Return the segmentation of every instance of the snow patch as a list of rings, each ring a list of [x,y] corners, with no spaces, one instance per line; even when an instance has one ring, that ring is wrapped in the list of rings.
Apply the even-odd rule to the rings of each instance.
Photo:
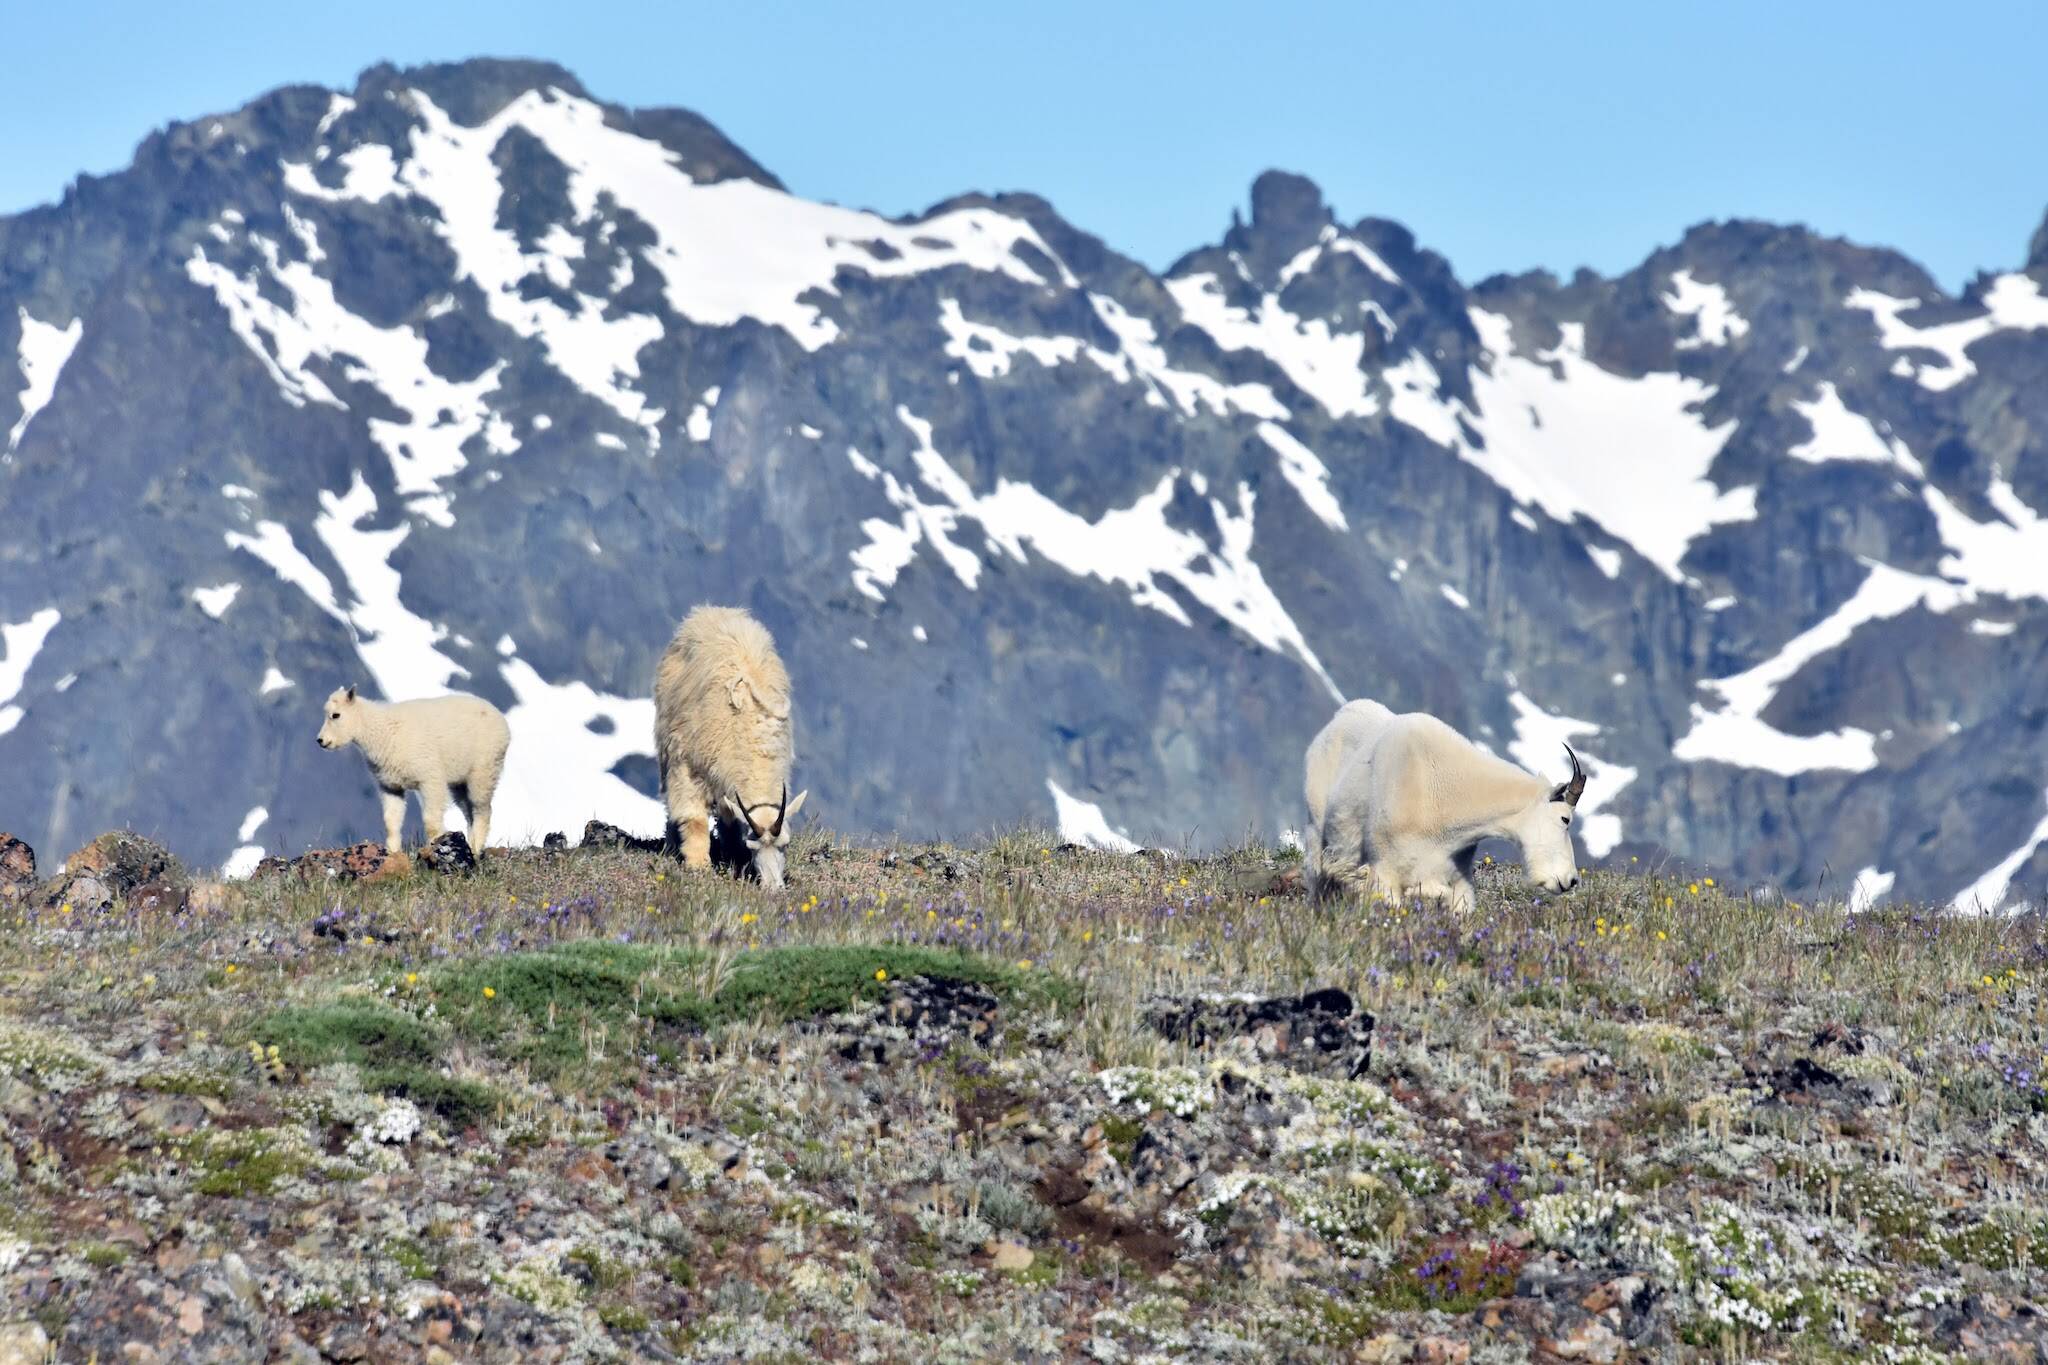
[[[976,589],[984,565],[979,555],[953,540],[953,533],[969,520],[977,524],[991,546],[1021,565],[1030,563],[1026,547],[1065,572],[1126,587],[1132,600],[1191,627],[1192,621],[1159,580],[1168,580],[1267,649],[1299,658],[1340,702],[1341,694],[1251,557],[1255,494],[1240,482],[1235,510],[1218,497],[1208,499],[1218,545],[1169,524],[1166,513],[1182,475],[1176,466],[1130,507],[1111,509],[1093,523],[1060,506],[1031,485],[999,478],[993,491],[977,496],[932,444],[932,425],[899,405],[896,415],[918,440],[911,457],[923,486],[940,500],[932,503],[852,449],[848,453],[858,472],[882,485],[886,498],[901,512],[898,522],[873,517],[862,524],[870,543],[853,553],[855,586],[876,601],[926,540],[965,587]]]
[[[0,655],[0,736],[16,728],[27,712],[21,707],[8,704],[20,693],[31,665],[52,631],[61,619],[61,613],[53,607],[39,610],[22,622],[14,624],[0,623],[0,646],[4,646],[4,655]]]
[[[1310,271],[1326,252],[1350,255],[1362,262],[1373,273],[1388,283],[1399,286],[1401,279],[1375,251],[1355,239],[1341,234],[1334,225],[1325,225],[1316,243],[1298,253],[1281,271],[1278,284],[1283,289],[1294,279]],[[1243,273],[1241,261],[1238,268]]]
[[[1677,340],[1678,349],[1691,349],[1703,346],[1724,346],[1733,339],[1746,335],[1749,330],[1749,323],[1735,311],[1722,285],[1694,280],[1689,270],[1680,270],[1671,275],[1672,293],[1662,296],[1661,301],[1675,314],[1696,319],[1695,335]]]
[[[1252,313],[1228,303],[1222,285],[1212,273],[1201,273],[1165,281],[1167,288],[1189,322],[1207,332],[1224,350],[1251,350],[1267,356],[1300,389],[1338,419],[1373,415],[1380,409],[1362,365],[1365,334],[1334,331],[1325,319],[1303,319],[1284,308],[1276,294],[1265,294]]]
[[[1586,545],[1585,549],[1588,556],[1606,577],[1613,579],[1618,578],[1623,558],[1620,552],[1611,548]]]
[[[190,596],[205,614],[216,620],[220,620],[241,591],[240,582],[230,582],[218,586],[193,589]]]
[[[446,693],[452,679],[468,672],[436,648],[449,632],[412,613],[401,601],[402,577],[389,563],[390,556],[414,529],[408,523],[381,530],[364,529],[360,524],[378,510],[374,492],[357,470],[347,494],[320,493],[321,510],[313,527],[342,571],[355,599],[345,616],[356,635],[355,647],[385,700],[409,699]]]
[[[340,157],[337,163],[345,169],[343,182],[339,189],[330,189],[317,181],[310,163],[282,161],[284,185],[288,190],[303,197],[329,202],[354,201],[377,203],[388,197],[402,196],[406,193],[397,176],[397,165],[390,147],[374,142],[354,148]]]
[[[1121,382],[1147,385],[1149,405],[1161,407],[1171,404],[1187,417],[1193,417],[1203,405],[1219,416],[1228,416],[1235,411],[1270,420],[1285,421],[1292,415],[1281,405],[1269,386],[1257,383],[1226,384],[1210,376],[1172,367],[1157,339],[1157,330],[1150,320],[1128,312],[1116,299],[1098,293],[1089,296],[1098,318],[1118,338],[1119,350],[1112,354],[1089,346],[1086,356]]]
[[[1454,606],[1461,610],[1470,610],[1470,601],[1461,592],[1447,584],[1442,584],[1439,588],[1441,595]]]
[[[1902,441],[1895,438],[1888,444],[1868,418],[1849,410],[1831,381],[1821,382],[1818,397],[1811,402],[1793,401],[1790,407],[1808,422],[1813,432],[1810,440],[1787,450],[1790,456],[1813,464],[1833,460],[1862,461],[1886,464],[1895,463],[1915,478],[1924,478],[1924,471]]]
[[[1975,596],[1965,587],[1870,562],[1870,572],[1856,593],[1826,618],[1787,641],[1774,656],[1739,674],[1699,684],[1722,698],[1723,709],[1710,713],[1697,703],[1692,706],[1692,729],[1673,746],[1673,755],[1685,762],[1714,761],[1791,776],[1818,770],[1868,771],[1876,765],[1875,736],[1855,726],[1814,736],[1796,736],[1777,730],[1759,718],[1783,685],[1811,660],[1844,644],[1863,624],[1898,616],[1920,605],[1941,613]]]
[[[347,620],[340,608],[331,581],[296,545],[288,528],[278,521],[257,522],[255,536],[235,531],[226,532],[224,538],[229,548],[244,550],[268,566],[281,579],[297,588],[325,613],[339,621]]]
[[[1798,369],[1808,357],[1810,353],[1809,347],[1802,345],[1797,348],[1794,354],[1781,368],[1782,373],[1790,374]]]
[[[977,377],[986,380],[1008,375],[1016,355],[1025,353],[1047,368],[1077,359],[1084,347],[1079,339],[1072,337],[1017,337],[992,326],[967,320],[955,298],[941,298],[939,323],[947,338],[943,353],[963,361]]]
[[[1862,912],[1870,909],[1889,893],[1896,879],[1896,873],[1881,872],[1874,866],[1864,868],[1856,874],[1846,898],[1847,908],[1852,912]]]
[[[1120,831],[1111,828],[1099,805],[1072,796],[1051,779],[1047,779],[1047,787],[1054,801],[1057,830],[1062,840],[1109,852],[1130,853],[1137,852],[1140,846]]]
[[[1973,376],[1977,369],[1967,354],[1968,348],[1999,330],[2032,330],[2048,328],[2048,300],[2033,279],[2023,274],[2009,274],[1998,277],[1983,295],[1984,315],[1920,328],[1902,320],[1900,314],[1921,307],[1921,300],[1900,298],[1862,287],[1845,296],[1845,307],[1870,311],[1884,348],[1933,351],[1941,357],[1941,363],[1915,363],[1902,356],[1892,369],[1895,374],[1914,377],[1924,388],[1939,392],[1953,387]]]
[[[2002,520],[1977,523],[1931,484],[1924,487],[1923,496],[1935,518],[1940,539],[1953,552],[1939,561],[1942,574],[1962,581],[1973,593],[2048,600],[2048,522],[2025,503],[2002,475],[1993,476],[1985,497]]]
[[[1585,358],[1583,325],[1564,323],[1560,345],[1531,359],[1514,355],[1508,318],[1475,308],[1470,317],[1492,359],[1491,371],[1474,366],[1470,375],[1477,410],[1443,396],[1435,368],[1417,352],[1385,374],[1393,391],[1391,414],[1480,468],[1518,500],[1566,523],[1582,513],[1680,582],[1678,566],[1691,542],[1718,524],[1755,518],[1755,488],[1720,490],[1706,475],[1736,424],[1707,427],[1693,410],[1713,394],[1711,386],[1675,373],[1652,373],[1632,379],[1610,373]],[[1467,440],[1467,425],[1482,439]]]
[[[2012,621],[1997,621],[1979,618],[1968,623],[1970,632],[1981,636],[2000,637],[2012,634],[2017,629],[2017,623]]]
[[[915,223],[896,224],[871,213],[813,203],[744,178],[699,185],[679,166],[679,157],[658,142],[609,125],[601,105],[554,89],[525,93],[487,122],[474,128],[459,125],[417,89],[407,93],[424,126],[412,132],[411,153],[400,179],[442,208],[447,236],[466,270],[499,278],[517,241],[496,225],[501,189],[491,154],[504,134],[517,126],[537,137],[569,170],[569,195],[580,225],[597,217],[601,195],[645,221],[657,238],[640,255],[662,275],[669,306],[698,325],[727,327],[747,318],[785,331],[809,351],[835,340],[839,327],[822,313],[816,295],[834,295],[839,274],[850,269],[878,277],[911,275],[957,266],[999,274],[1028,285],[1076,284],[1062,265],[1049,281],[1017,252],[1025,245],[1053,261],[1056,255],[1026,221],[989,208],[958,209]],[[479,278],[496,311],[503,288]]]
[[[1988,913],[2002,908],[2013,878],[2020,869],[2048,839],[2048,817],[2044,817],[2021,846],[1955,896],[1950,904],[1953,909],[1963,913]],[[2026,909],[2023,905],[2014,908],[2015,912]]]
[[[65,328],[40,322],[30,316],[25,308],[17,308],[20,331],[16,359],[24,382],[19,394],[20,415],[8,432],[7,450],[10,454],[16,449],[30,422],[52,398],[59,375],[73,354],[82,335],[82,318],[75,318]]]
[[[720,399],[720,387],[714,386],[705,391],[702,397],[686,418],[686,434],[692,441],[700,443],[707,442],[711,436],[712,413]]]
[[[500,845],[538,844],[548,832],[577,832],[589,818],[601,819],[644,838],[661,835],[665,820],[663,807],[616,776],[610,769],[629,755],[652,756],[655,718],[652,698],[627,698],[599,692],[581,681],[549,683],[522,659],[511,658],[500,665],[500,673],[516,699],[506,714],[512,733],[504,774],[493,805],[493,840]],[[610,722],[602,735],[591,729],[590,723],[601,718]]]
[[[1509,701],[1515,712],[1515,738],[1507,744],[1508,755],[1526,770],[1540,775],[1553,771],[1563,756],[1563,748],[1574,735],[1598,736],[1603,730],[1596,724],[1550,713],[1518,690],[1510,693]],[[1587,775],[1587,783],[1573,820],[1579,838],[1590,855],[1602,858],[1622,841],[1623,828],[1620,818],[1606,809],[1620,791],[1636,778],[1638,769],[1602,760],[1573,744]]]
[[[287,402],[300,407],[310,401],[345,409],[347,405],[310,368],[316,361],[339,365],[348,381],[369,384],[406,416],[404,421],[368,418],[369,434],[390,462],[399,495],[434,494],[440,481],[467,465],[461,447],[482,430],[490,413],[483,398],[498,387],[503,361],[473,380],[456,382],[439,377],[428,364],[428,343],[422,334],[407,326],[379,327],[339,305],[331,281],[315,272],[310,261],[282,261],[276,242],[256,235],[250,238],[265,260],[269,277],[291,301],[287,308],[266,295],[258,278],[237,276],[195,246],[185,265],[188,277],[214,294],[238,336],[269,372]]]
[[[1258,433],[1279,458],[1282,475],[1295,489],[1311,512],[1330,529],[1341,532],[1348,529],[1348,523],[1336,498],[1329,487],[1329,471],[1318,456],[1284,428],[1269,421],[1260,423]]]
[[[259,695],[267,695],[273,692],[288,689],[295,685],[294,681],[284,675],[274,666],[269,666],[266,671],[259,688]]]

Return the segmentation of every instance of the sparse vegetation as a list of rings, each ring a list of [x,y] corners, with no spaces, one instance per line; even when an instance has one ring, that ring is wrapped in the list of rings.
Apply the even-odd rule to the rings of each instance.
[[[1708,877],[1593,875],[1574,896],[1542,899],[1483,866],[1477,916],[1382,903],[1310,909],[1291,888],[1296,861],[1253,847],[1206,859],[1099,856],[1018,831],[980,848],[863,849],[799,837],[784,895],[625,852],[505,855],[471,877],[315,887],[241,883],[181,914],[7,912],[0,1005],[0,1285],[55,1337],[61,1358],[118,1358],[146,1290],[255,1358],[287,1333],[327,1351],[418,1352],[452,1332],[506,1332],[502,1295],[548,1352],[629,1357],[653,1340],[685,1359],[1063,1359],[1084,1348],[1103,1358],[1390,1358],[1432,1336],[1441,1358],[1516,1359],[1539,1338],[1649,1357],[1931,1360],[2041,1343],[2048,942],[2042,921],[1749,902]],[[1337,986],[1378,1018],[1366,1075],[1323,1075],[1245,1036],[1194,1048],[1146,1023],[1148,1000],[1216,989],[1276,995]]]

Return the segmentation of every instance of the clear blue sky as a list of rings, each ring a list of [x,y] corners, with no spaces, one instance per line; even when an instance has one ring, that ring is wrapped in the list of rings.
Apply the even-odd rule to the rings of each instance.
[[[641,4],[354,0],[342,5],[0,3],[0,213],[55,199],[76,172],[118,169],[151,127],[226,109],[290,81],[348,85],[363,66],[503,55],[546,57],[571,68],[598,97],[632,105],[677,104],[703,113],[801,194],[901,214],[966,189],[1029,189],[1049,197],[1072,222],[1156,267],[1217,236],[1256,173],[1274,165],[1311,175],[1346,220],[1373,213],[1403,221],[1469,279],[1528,268],[1623,270],[1700,219],[1742,216],[1795,222],[1909,253],[1952,288],[1978,269],[2016,266],[2048,200],[2048,6],[2037,1],[1944,3],[1495,4],[988,2]]]

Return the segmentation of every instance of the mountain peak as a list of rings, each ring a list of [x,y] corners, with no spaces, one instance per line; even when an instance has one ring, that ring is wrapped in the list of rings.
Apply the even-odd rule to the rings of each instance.
[[[2042,221],[2035,231],[2030,241],[2025,268],[2030,271],[2035,270],[2048,269],[2048,212],[2044,212]]]
[[[531,59],[480,57],[453,63],[439,63],[403,68],[383,62],[366,70],[358,80],[356,94],[359,103],[392,89],[409,87],[421,90],[458,122],[473,126],[486,121],[522,94],[552,87],[583,98],[592,98],[574,74],[552,62]]]
[[[1256,178],[1251,189],[1252,227],[1254,231],[1288,231],[1306,228],[1313,232],[1332,221],[1332,214],[1318,187],[1312,180],[1295,173],[1268,169]]]

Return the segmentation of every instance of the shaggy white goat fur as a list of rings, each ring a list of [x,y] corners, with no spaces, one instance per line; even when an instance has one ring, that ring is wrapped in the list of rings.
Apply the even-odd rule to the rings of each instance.
[[[1483,751],[1436,718],[1423,713],[1395,714],[1373,702],[1353,702],[1344,706],[1308,747],[1304,785],[1314,834],[1307,848],[1309,882],[1315,893],[1375,891],[1394,899],[1412,895],[1447,901],[1458,911],[1472,910],[1476,898],[1469,874],[1478,843],[1492,836],[1517,842],[1532,880],[1552,893],[1570,889],[1579,881],[1570,827],[1584,781],[1574,755],[1572,780],[1557,785]]]
[[[316,738],[323,748],[336,749],[354,743],[362,749],[381,795],[388,850],[398,853],[407,791],[418,791],[428,841],[440,838],[451,798],[458,804],[468,825],[467,839],[475,855],[481,859],[489,830],[492,799],[501,777],[511,733],[504,715],[486,700],[463,694],[383,704],[358,697],[352,686],[334,691],[326,701],[324,722]]]
[[[1337,888],[1324,885],[1322,874],[1322,831],[1328,799],[1346,762],[1360,750],[1369,752],[1395,714],[1377,701],[1361,699],[1345,703],[1311,742],[1306,755],[1305,790],[1307,817],[1304,832],[1304,862],[1310,894],[1317,897]]]
[[[668,818],[665,840],[671,852],[679,845],[686,865],[705,866],[710,862],[709,821],[713,810],[736,819],[764,886],[780,887],[789,832],[787,822],[808,795],[787,796],[793,760],[790,681],[768,631],[743,609],[699,605],[682,622],[657,665],[654,689],[656,712],[655,742]]]

